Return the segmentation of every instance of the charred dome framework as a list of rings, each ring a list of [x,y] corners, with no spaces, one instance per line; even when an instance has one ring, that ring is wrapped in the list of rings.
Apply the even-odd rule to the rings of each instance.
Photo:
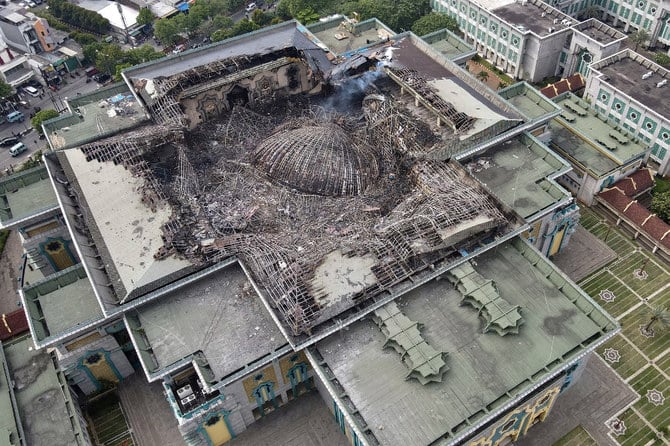
[[[214,78],[212,65],[178,89],[184,74],[156,81],[150,109],[158,125],[80,147],[90,161],[114,161],[145,180],[141,200],[151,209],[160,201],[170,204],[173,216],[162,228],[164,245],[153,256],[158,259],[177,254],[202,267],[234,256],[240,259],[291,336],[310,335],[315,326],[392,289],[425,270],[461,257],[459,250],[480,246],[518,225],[517,217],[489,194],[456,163],[427,159],[430,152],[449,144],[454,134],[434,129],[394,97],[399,88],[380,71],[375,77],[385,87],[347,96],[346,113],[332,111],[323,105],[332,104],[333,96],[310,97],[300,94],[237,105],[191,130],[184,130],[185,119],[178,103],[179,92]],[[343,287],[348,291],[338,294],[327,282],[334,255],[344,270],[366,270],[366,277]],[[229,70],[229,61],[218,63],[219,69]]]

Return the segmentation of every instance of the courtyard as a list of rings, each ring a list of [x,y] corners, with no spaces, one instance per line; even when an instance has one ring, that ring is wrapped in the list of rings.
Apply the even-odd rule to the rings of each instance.
[[[670,268],[650,252],[622,233],[613,225],[591,209],[581,208],[581,225],[617,253],[618,258],[579,282],[580,286],[621,324],[623,330],[597,350],[599,357],[618,374],[621,378],[637,395],[634,401],[606,422],[610,437],[619,445],[637,445],[670,444],[670,403],[665,401],[670,394],[670,347],[670,328],[658,320],[652,323],[653,309],[667,309],[670,305]],[[564,437],[559,444],[590,444],[585,439],[588,434],[584,429],[575,429]]]

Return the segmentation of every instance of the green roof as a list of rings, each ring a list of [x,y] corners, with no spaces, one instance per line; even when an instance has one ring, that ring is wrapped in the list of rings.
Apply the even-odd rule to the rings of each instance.
[[[529,120],[540,120],[554,116],[560,111],[560,108],[536,89],[525,82],[519,82],[498,91],[499,95],[507,100],[511,103]]]
[[[13,226],[32,217],[57,208],[58,203],[46,170],[45,166],[38,166],[0,179],[0,228]]]
[[[343,54],[355,51],[394,36],[396,33],[387,27],[381,22],[374,18],[353,24],[353,34],[349,29],[339,25],[348,20],[346,17],[341,16],[325,22],[319,22],[305,26],[316,38],[330,49],[335,54]]]
[[[618,331],[617,323],[525,241],[518,238],[477,256],[474,267],[482,276],[495,282],[500,295],[511,304],[522,308],[524,321],[518,333],[501,337],[494,333],[482,333],[483,324],[476,309],[459,305],[464,296],[446,280],[433,281],[400,297],[395,301],[409,319],[423,324],[422,337],[438,351],[450,352],[446,362],[449,368],[441,382],[434,382],[427,386],[405,380],[407,369],[396,356],[383,350],[386,337],[371,320],[362,320],[317,344],[318,352],[324,361],[328,376],[332,376],[380,444],[427,444],[443,439],[453,439],[495,416],[496,410],[531,391],[534,387],[547,380]]]
[[[451,60],[455,60],[464,57],[471,58],[476,52],[473,46],[467,43],[453,33],[446,29],[440,30],[421,37],[425,42]]]

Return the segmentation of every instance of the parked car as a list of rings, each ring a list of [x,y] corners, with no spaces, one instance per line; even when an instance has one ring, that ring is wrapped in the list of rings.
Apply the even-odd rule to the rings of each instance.
[[[34,87],[30,86],[25,86],[27,87],[23,87],[23,91],[31,96],[35,97],[39,97],[40,95],[40,91]]]
[[[20,122],[24,121],[25,117],[24,117],[23,113],[22,113],[18,111],[10,112],[7,116],[7,121],[10,123],[16,122]]]
[[[172,52],[175,54],[182,52],[186,49],[186,45],[184,44],[179,44],[181,45],[177,45]]]
[[[7,137],[0,140],[0,146],[3,147],[9,147],[14,145],[20,142],[19,138],[14,136],[9,136],[11,137]]]
[[[15,157],[24,152],[28,149],[27,148],[23,142],[19,142],[12,146],[9,150],[9,152],[12,157]]]
[[[254,2],[255,3],[250,3],[246,6],[245,11],[248,13],[253,12],[258,7],[256,3]]]
[[[92,77],[94,81],[100,84],[105,84],[110,81],[112,79],[110,75],[106,73],[101,73],[97,74]]]
[[[86,75],[86,76],[90,77],[98,73],[98,71],[96,67],[94,66],[90,66],[92,67],[87,67],[84,71]]]

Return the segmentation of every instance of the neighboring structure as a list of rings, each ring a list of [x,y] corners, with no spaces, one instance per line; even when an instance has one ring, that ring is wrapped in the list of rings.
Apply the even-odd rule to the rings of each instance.
[[[550,121],[539,138],[571,164],[572,170],[557,178],[558,182],[575,194],[578,200],[590,206],[598,193],[625,176],[631,174],[646,164],[650,151],[649,145],[634,136],[606,116],[589,107],[586,102],[569,93],[565,93],[553,99],[563,109],[560,116]]]
[[[4,41],[21,53],[34,54],[51,51],[56,47],[50,35],[51,31],[48,23],[45,19],[37,18],[33,13],[25,13],[21,10],[16,10],[6,7],[0,9],[0,32]]]
[[[367,49],[343,48],[350,58],[338,57],[323,46],[335,27],[326,27],[319,38],[297,22],[289,22],[131,68],[121,73],[125,82],[68,102],[70,113],[42,124],[51,148],[42,167],[2,180],[0,195],[6,202],[0,224],[20,230],[27,251],[20,293],[36,347],[53,349],[72,387],[88,395],[141,369],[149,381],[160,381],[187,445],[220,445],[254,425],[255,421],[311,389],[317,389],[352,445],[401,444],[501,444],[515,440],[547,417],[558,396],[580,374],[584,356],[618,332],[617,324],[533,246],[553,256],[568,239],[578,213],[572,197],[553,180],[571,168],[528,132],[542,133],[562,109],[526,84],[514,85],[498,96],[434,47],[410,33],[380,38]]]
[[[653,173],[650,169],[642,169],[622,179],[596,196],[596,205],[622,229],[642,244],[667,261],[670,260],[670,226],[637,201],[637,198],[651,190],[655,183]]]
[[[548,85],[540,89],[541,93],[548,98],[553,98],[565,92],[578,93],[585,87],[585,79],[579,72],[567,78],[564,78],[557,82]]]
[[[112,28],[112,32],[120,38],[125,39],[129,38],[135,31],[138,27],[137,22],[137,18],[139,14],[139,10],[114,1],[106,0],[85,0],[78,3],[78,6],[94,12],[108,20]]]
[[[0,434],[5,445],[18,446],[48,446],[56,444],[83,446],[92,444],[86,428],[87,424],[79,409],[75,395],[71,392],[65,376],[57,365],[54,355],[43,350],[34,350],[31,338],[25,336],[0,344]]]
[[[28,58],[24,55],[17,55],[14,50],[8,47],[6,43],[0,39],[0,73],[4,82],[14,87],[16,87],[31,79],[34,75],[34,73],[30,66]]]
[[[627,37],[622,33],[594,19],[581,23],[551,6],[539,0],[494,0],[483,2],[471,0],[433,0],[431,4],[434,10],[448,14],[456,18],[467,42],[475,46],[478,53],[515,78],[536,82],[548,77],[566,77],[578,72],[586,76],[589,63],[619,51],[622,41]]]
[[[585,96],[592,104],[593,108],[613,122],[651,146],[651,159],[658,163],[658,173],[662,175],[670,174],[670,98],[669,71],[636,53],[628,49],[593,63],[586,84]]]

